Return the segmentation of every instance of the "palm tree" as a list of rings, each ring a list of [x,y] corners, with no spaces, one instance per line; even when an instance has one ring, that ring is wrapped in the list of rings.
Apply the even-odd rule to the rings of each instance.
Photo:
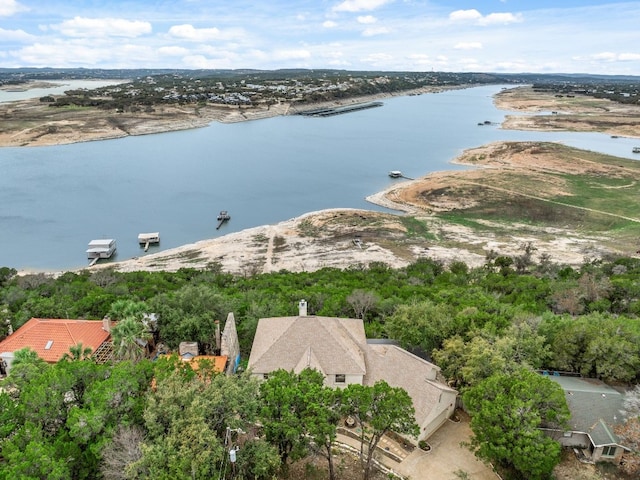
[[[89,359],[92,352],[92,348],[88,347],[83,348],[82,342],[77,344],[69,347],[69,352],[63,355],[62,360],[71,361],[76,361]]]
[[[132,317],[141,321],[149,308],[145,302],[122,299],[113,302],[108,313],[110,317],[116,320],[122,320],[128,317]]]
[[[146,341],[148,334],[147,328],[140,320],[134,317],[126,317],[118,322],[112,329],[111,334],[113,339],[114,351],[116,357],[123,360],[138,361],[144,357],[145,349],[140,343]]]

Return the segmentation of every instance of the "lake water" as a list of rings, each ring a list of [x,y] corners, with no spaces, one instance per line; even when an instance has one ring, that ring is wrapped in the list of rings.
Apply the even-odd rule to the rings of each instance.
[[[95,89],[103,86],[120,84],[125,82],[125,80],[52,80],[47,82],[50,86],[43,88],[35,88],[23,91],[19,90],[22,86],[21,85],[9,86],[9,90],[4,89],[0,89],[0,103],[43,97],[47,95],[62,95],[65,91],[75,89]],[[16,88],[16,91],[12,91],[11,88]]]
[[[388,170],[401,170],[406,176],[417,177],[438,170],[464,168],[448,163],[465,149],[498,140],[532,140],[559,141],[572,146],[633,158],[631,150],[638,140],[595,134],[502,131],[497,125],[480,126],[476,123],[487,120],[499,124],[507,112],[496,110],[491,96],[500,90],[499,85],[438,93],[385,99],[382,107],[325,118],[290,116],[233,124],[214,123],[205,128],[112,140],[47,147],[0,148],[0,265],[19,269],[60,270],[87,266],[86,245],[91,239],[116,238],[119,245],[115,261],[145,254],[137,243],[137,233],[160,231],[162,250],[256,226],[275,223],[312,211],[340,207],[383,210],[365,201],[365,197],[389,186],[394,181],[387,176]],[[228,210],[232,219],[218,231],[216,217],[220,210]]]

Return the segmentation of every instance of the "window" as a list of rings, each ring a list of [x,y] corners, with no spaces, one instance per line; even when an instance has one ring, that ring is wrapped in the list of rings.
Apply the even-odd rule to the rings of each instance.
[[[345,374],[336,374],[335,377],[335,383],[344,383],[346,382],[346,378]]]
[[[605,446],[604,448],[603,446],[603,451],[602,455],[605,456],[611,456],[611,457],[615,456],[616,451],[616,447],[614,446]]]
[[[263,375],[263,379],[266,380],[269,378],[269,374],[268,373],[264,373]]]

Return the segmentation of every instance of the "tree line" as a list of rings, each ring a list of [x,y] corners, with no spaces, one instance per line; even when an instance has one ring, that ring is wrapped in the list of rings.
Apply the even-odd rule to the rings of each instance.
[[[440,366],[446,379],[459,390],[472,417],[472,447],[480,458],[494,462],[507,478],[548,478],[560,457],[560,445],[539,435],[542,423],[562,426],[569,415],[559,386],[534,371],[542,369],[569,372],[632,386],[640,376],[640,259],[623,257],[586,261],[579,267],[509,259],[493,255],[482,268],[470,268],[460,261],[447,265],[425,258],[398,270],[379,263],[301,273],[281,272],[245,276],[227,274],[215,263],[205,270],[183,269],[177,272],[143,272],[121,273],[110,270],[68,272],[56,278],[40,274],[19,276],[10,268],[0,269],[0,324],[6,333],[7,319],[15,329],[32,317],[55,318],[101,318],[107,314],[120,321],[113,334],[119,358],[127,361],[106,367],[116,372],[97,374],[110,378],[121,368],[144,369],[128,374],[131,381],[140,377],[140,403],[127,402],[129,410],[117,414],[118,421],[100,437],[100,447],[116,441],[121,423],[138,426],[120,433],[125,439],[136,438],[142,452],[134,463],[146,472],[160,461],[169,461],[168,448],[181,448],[183,438],[168,438],[180,426],[195,428],[194,424],[179,416],[174,427],[167,426],[155,437],[153,425],[166,418],[145,423],[145,413],[160,395],[186,395],[192,388],[192,398],[213,381],[190,378],[196,384],[185,384],[178,373],[163,377],[156,364],[146,368],[135,342],[143,312],[157,315],[159,340],[174,350],[180,341],[199,341],[201,353],[214,353],[214,320],[223,320],[228,312],[235,312],[243,358],[247,358],[259,318],[296,315],[298,300],[305,298],[310,315],[363,318],[368,338],[390,338]],[[272,376],[288,385],[306,385],[303,393],[285,389],[276,393],[266,390],[272,379],[241,394],[261,401],[260,412],[269,407],[268,396],[292,402],[286,417],[272,431],[263,416],[261,437],[268,444],[256,444],[253,459],[265,454],[265,464],[280,468],[309,448],[307,444],[297,444],[277,429],[297,435],[290,425],[297,422],[309,427],[320,421],[320,432],[332,431],[325,420],[354,402],[323,391],[318,382],[312,388],[303,380],[287,372]],[[37,439],[60,430],[68,421],[49,414],[38,422]],[[211,435],[224,445],[225,432],[220,424],[206,432],[194,430],[192,441],[204,442]],[[25,423],[14,428],[3,426],[6,438],[17,439],[31,418],[22,413]],[[61,385],[65,392],[74,389],[67,371],[66,382],[43,377],[43,384]],[[29,394],[23,398],[35,400],[22,411],[41,409],[46,402]],[[313,404],[325,406],[311,411],[300,398],[315,394]],[[94,466],[104,460],[104,450],[93,446]],[[82,417],[81,428],[99,429],[98,422]],[[150,397],[143,388],[154,377],[157,386]],[[44,370],[70,369],[73,362],[67,361]],[[5,418],[13,417],[13,407],[3,399]],[[147,450],[156,438],[168,443],[156,450]],[[208,406],[202,409],[223,412],[232,406]],[[58,399],[57,411],[69,411],[69,405]],[[243,379],[234,388],[242,390],[251,380]],[[13,450],[2,447],[3,457],[9,459]],[[86,392],[89,380],[83,379],[79,391]],[[135,387],[130,387],[126,396],[136,399]],[[38,382],[29,382],[17,391],[28,390]],[[270,415],[284,414],[275,405]],[[305,430],[303,438],[314,438],[314,434]],[[316,437],[313,445],[323,445],[322,438]],[[70,357],[83,359],[81,350]],[[221,454],[214,452],[203,464]],[[245,429],[229,421],[226,426]],[[242,418],[236,410],[230,417]],[[189,455],[175,455],[183,461]],[[105,412],[97,418],[109,419]],[[127,415],[137,418],[129,423]]]

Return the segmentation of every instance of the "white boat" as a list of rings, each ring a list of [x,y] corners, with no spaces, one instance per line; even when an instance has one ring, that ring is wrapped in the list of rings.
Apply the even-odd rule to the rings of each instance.
[[[632,152],[635,153],[640,153],[640,147],[633,147]]]
[[[389,177],[394,178],[398,178],[403,177],[403,175],[401,171],[398,171],[394,170],[389,172]]]
[[[154,232],[152,233],[140,233],[138,236],[138,242],[142,245],[159,243],[160,241],[160,237],[159,232]]]
[[[89,259],[106,258],[110,258],[116,250],[116,239],[98,239],[96,240],[91,240],[88,245],[86,252]]]

